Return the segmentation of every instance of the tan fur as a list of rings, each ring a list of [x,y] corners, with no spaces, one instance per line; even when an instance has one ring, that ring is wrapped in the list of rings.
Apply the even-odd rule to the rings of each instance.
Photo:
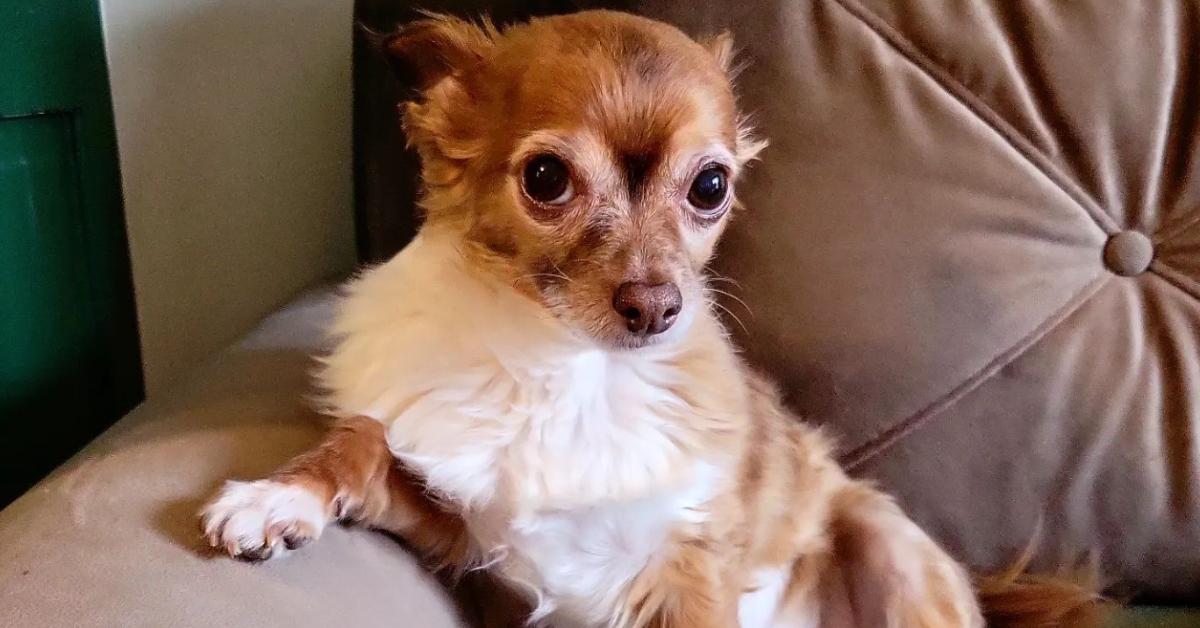
[[[1061,574],[1043,575],[1028,573],[1027,569],[1035,546],[1031,544],[1027,551],[1004,572],[976,577],[976,587],[988,628],[1053,628],[1061,626],[1077,626],[1088,627],[1106,625],[1105,617],[1114,609],[1113,603],[1103,599],[1097,593],[1100,588],[1094,565],[1083,568],[1077,568]]]
[[[697,167],[680,158],[717,144],[732,156],[731,179],[762,147],[737,109],[731,83],[735,69],[732,40],[726,33],[700,45],[667,25],[618,13],[591,12],[530,22],[504,31],[438,15],[406,27],[384,46],[422,85],[423,96],[403,109],[404,126],[422,159],[429,227],[458,233],[465,256],[479,273],[500,279],[600,344],[632,351],[651,341],[627,338],[610,306],[612,288],[623,280],[677,283],[686,302],[705,304],[711,297],[703,270],[731,213],[710,218],[679,211],[679,196]],[[679,524],[662,553],[632,582],[612,624],[632,628],[723,628],[737,625],[740,598],[756,589],[755,573],[775,569],[787,578],[776,624],[801,626],[818,617],[822,628],[970,628],[984,625],[978,600],[963,569],[903,514],[891,499],[864,483],[850,479],[835,465],[826,438],[785,411],[773,386],[743,365],[716,319],[701,316],[683,337],[670,367],[685,376],[671,393],[696,411],[680,434],[680,451],[723,462],[727,473],[698,523]],[[418,479],[400,470],[388,451],[382,426],[370,419],[350,419],[339,424],[321,446],[293,461],[270,479],[308,487],[328,505],[330,518],[353,518],[400,535],[437,563],[464,568],[475,563],[454,503],[434,504]],[[998,626],[1086,626],[1093,600],[1072,589],[1011,578],[983,581],[981,588],[988,618]],[[514,182],[528,156],[549,150],[571,164],[575,185],[588,192],[562,208],[546,208],[524,197]]]

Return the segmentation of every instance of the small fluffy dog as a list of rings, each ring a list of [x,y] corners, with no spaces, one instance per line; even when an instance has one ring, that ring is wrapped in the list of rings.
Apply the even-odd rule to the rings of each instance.
[[[668,25],[616,12],[589,12],[537,20],[505,29],[433,15],[387,38],[383,47],[421,86],[420,98],[403,109],[404,126],[423,163],[425,226],[405,251],[351,283],[333,330],[339,342],[319,372],[330,412],[340,419],[325,441],[264,480],[228,483],[201,513],[209,543],[241,558],[263,559],[314,540],[332,520],[354,521],[398,534],[435,564],[460,570],[485,567],[529,601],[532,621],[557,626],[695,628],[711,627],[940,628],[992,625],[1082,626],[1092,601],[1087,592],[1059,582],[1011,580],[977,583],[886,496],[838,469],[826,438],[785,411],[770,384],[743,365],[714,311],[704,268],[736,205],[734,190],[741,172],[763,147],[738,111],[732,86],[731,40],[726,34],[698,43]]]

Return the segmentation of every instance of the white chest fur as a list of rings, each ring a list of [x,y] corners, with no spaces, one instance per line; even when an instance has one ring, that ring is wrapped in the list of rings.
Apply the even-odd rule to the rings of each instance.
[[[546,369],[482,368],[425,395],[390,423],[389,442],[396,456],[421,472],[434,490],[467,507],[466,519],[478,548],[497,570],[537,600],[539,616],[554,612],[555,625],[595,625],[613,614],[626,586],[655,555],[673,527],[701,519],[699,509],[712,492],[715,471],[690,459],[681,445],[686,436],[670,415],[684,410],[682,402],[602,352],[585,352]]]
[[[625,595],[627,586],[660,551],[671,529],[699,515],[694,507],[703,501],[709,484],[702,480],[690,489],[633,500],[559,510],[540,511],[509,519],[499,513],[485,512],[469,517],[475,538],[488,549],[499,573],[526,591],[537,604],[534,619],[552,615],[555,626],[597,626],[614,617]]]
[[[499,572],[531,593],[542,615],[552,613],[556,624],[595,625],[612,616],[629,581],[654,557],[673,528],[700,520],[720,474],[713,463],[699,460],[693,450],[695,415],[705,412],[677,393],[688,386],[668,349],[645,349],[630,353],[605,352],[573,337],[537,306],[502,286],[493,285],[467,272],[454,249],[424,235],[396,258],[353,283],[334,330],[340,341],[321,373],[333,413],[371,416],[386,424],[392,453],[422,474],[432,489],[461,507],[479,551]]]

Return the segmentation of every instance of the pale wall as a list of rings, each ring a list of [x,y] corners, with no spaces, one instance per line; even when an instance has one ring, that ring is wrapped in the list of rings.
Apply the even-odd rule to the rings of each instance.
[[[350,270],[354,260],[351,191],[350,64],[351,0],[102,0],[147,388],[149,395],[239,335],[263,315],[309,284]]]

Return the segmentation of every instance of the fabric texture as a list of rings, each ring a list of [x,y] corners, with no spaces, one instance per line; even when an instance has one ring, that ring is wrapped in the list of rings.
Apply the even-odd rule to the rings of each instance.
[[[202,503],[225,478],[259,478],[322,437],[323,421],[305,409],[310,357],[330,316],[330,295],[316,292],[270,319],[238,346],[226,352],[182,384],[143,405],[0,514],[0,627],[197,627],[230,626],[326,628],[330,626],[448,628],[460,625],[455,608],[439,586],[394,539],[369,531],[331,526],[317,543],[284,558],[255,566],[209,552],[201,539],[196,514]]]

